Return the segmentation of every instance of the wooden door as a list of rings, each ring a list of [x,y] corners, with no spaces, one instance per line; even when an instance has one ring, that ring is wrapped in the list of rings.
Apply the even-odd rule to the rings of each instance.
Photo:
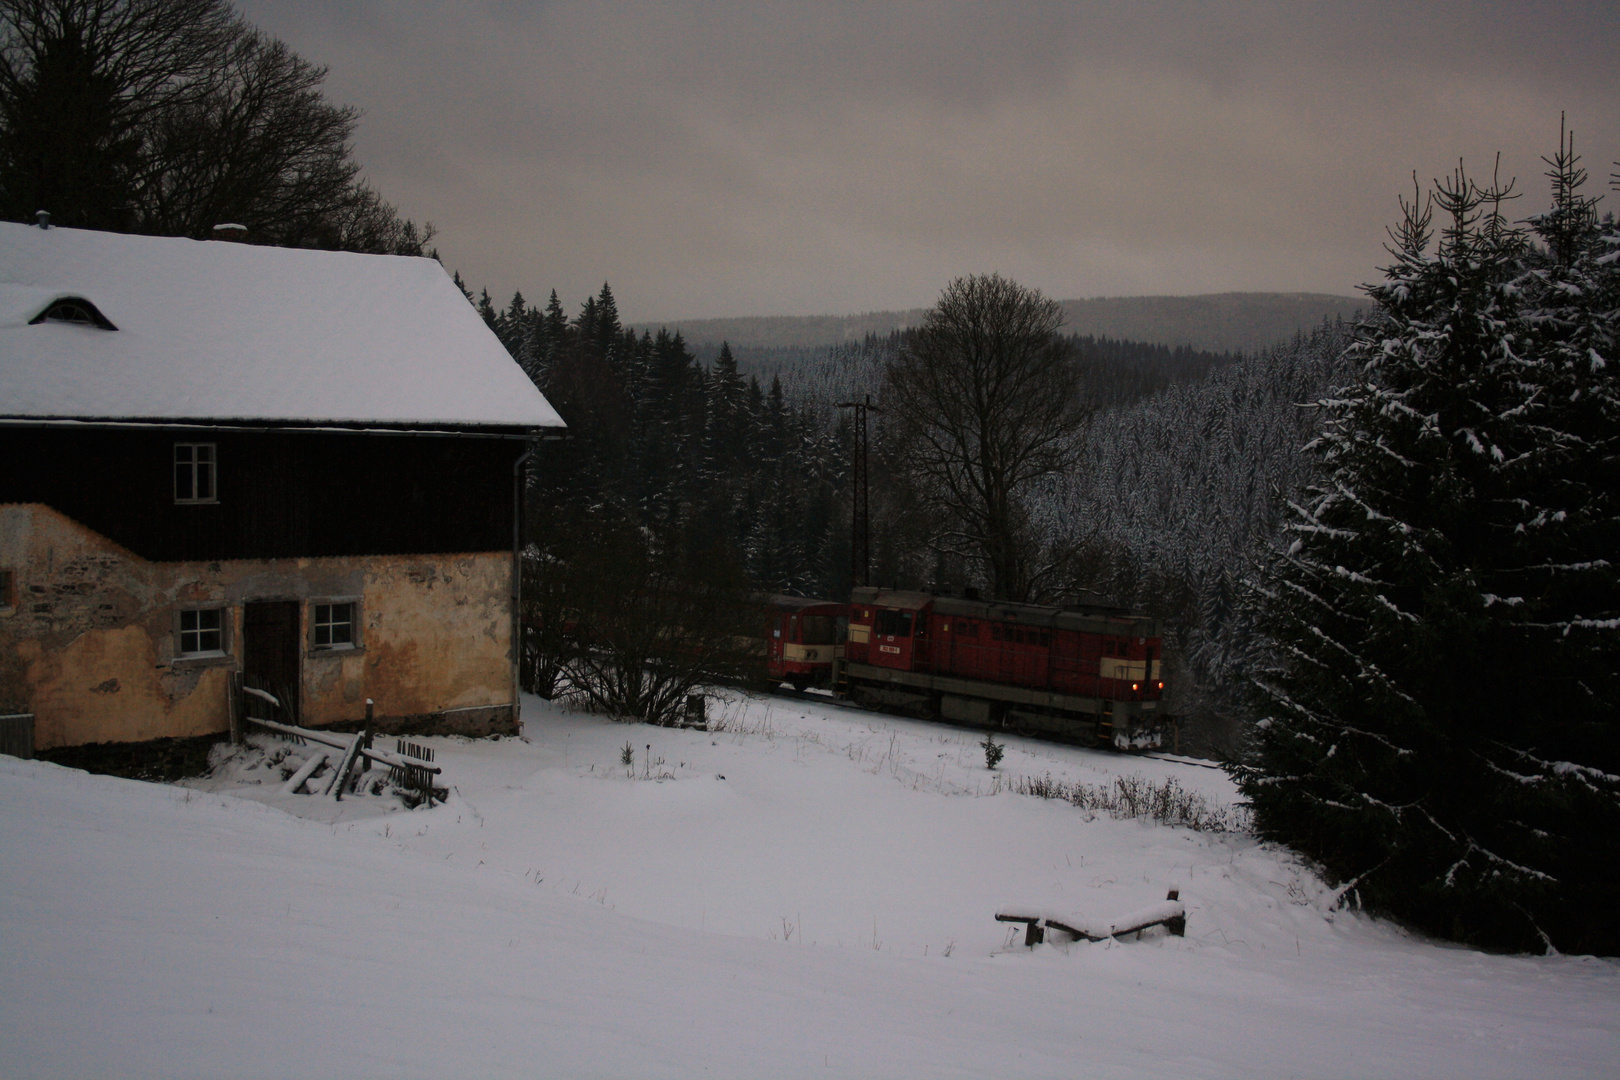
[[[271,718],[295,724],[299,715],[301,636],[299,601],[261,601],[244,603],[242,659],[244,685],[269,692],[284,704],[284,712]]]

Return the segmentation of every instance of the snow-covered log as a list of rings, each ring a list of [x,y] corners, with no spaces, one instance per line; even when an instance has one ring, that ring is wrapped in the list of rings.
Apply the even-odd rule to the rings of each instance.
[[[328,759],[329,755],[327,750],[321,749],[315,751],[283,786],[281,790],[285,794],[297,794],[303,786]]]

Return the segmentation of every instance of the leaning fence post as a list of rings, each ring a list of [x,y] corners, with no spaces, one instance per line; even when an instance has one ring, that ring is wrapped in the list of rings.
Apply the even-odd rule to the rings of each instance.
[[[227,677],[227,706],[229,730],[229,741],[232,746],[240,746],[243,741],[243,724],[242,717],[245,705],[241,691],[242,675],[241,671],[230,671]]]

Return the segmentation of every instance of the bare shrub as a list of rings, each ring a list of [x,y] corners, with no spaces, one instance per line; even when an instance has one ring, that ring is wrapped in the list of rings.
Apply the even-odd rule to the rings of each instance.
[[[1014,793],[1064,801],[1084,810],[1102,812],[1119,819],[1147,818],[1168,825],[1179,825],[1199,831],[1224,832],[1247,832],[1250,824],[1246,808],[1227,805],[1215,806],[1203,795],[1185,788],[1177,778],[1170,777],[1157,784],[1138,774],[1117,777],[1112,784],[1099,785],[1062,781],[1047,774],[1041,777],[1018,777],[1008,787]]]
[[[525,585],[533,588],[533,608],[526,611],[531,684],[585,704],[588,708],[621,719],[673,726],[682,720],[688,693],[705,684],[739,681],[750,667],[763,632],[758,607],[752,603],[737,560],[724,550],[697,548],[683,535],[660,535],[604,512],[570,527],[533,560]]]

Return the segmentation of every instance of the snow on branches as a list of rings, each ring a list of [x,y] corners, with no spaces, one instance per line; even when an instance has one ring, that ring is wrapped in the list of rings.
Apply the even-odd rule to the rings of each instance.
[[[1249,761],[1234,768],[1264,834],[1294,846],[1355,887],[1363,902],[1441,934],[1486,944],[1616,952],[1620,930],[1598,914],[1620,880],[1620,575],[1609,558],[1620,546],[1620,387],[1612,368],[1620,295],[1615,220],[1597,216],[1570,140],[1548,160],[1554,207],[1521,227],[1508,219],[1513,184],[1480,184],[1459,170],[1403,204],[1384,281],[1365,287],[1376,308],[1347,351],[1359,378],[1318,402],[1327,422],[1309,448],[1323,479],[1290,507],[1281,543],[1249,595],[1266,641],[1253,696],[1262,717]]]

